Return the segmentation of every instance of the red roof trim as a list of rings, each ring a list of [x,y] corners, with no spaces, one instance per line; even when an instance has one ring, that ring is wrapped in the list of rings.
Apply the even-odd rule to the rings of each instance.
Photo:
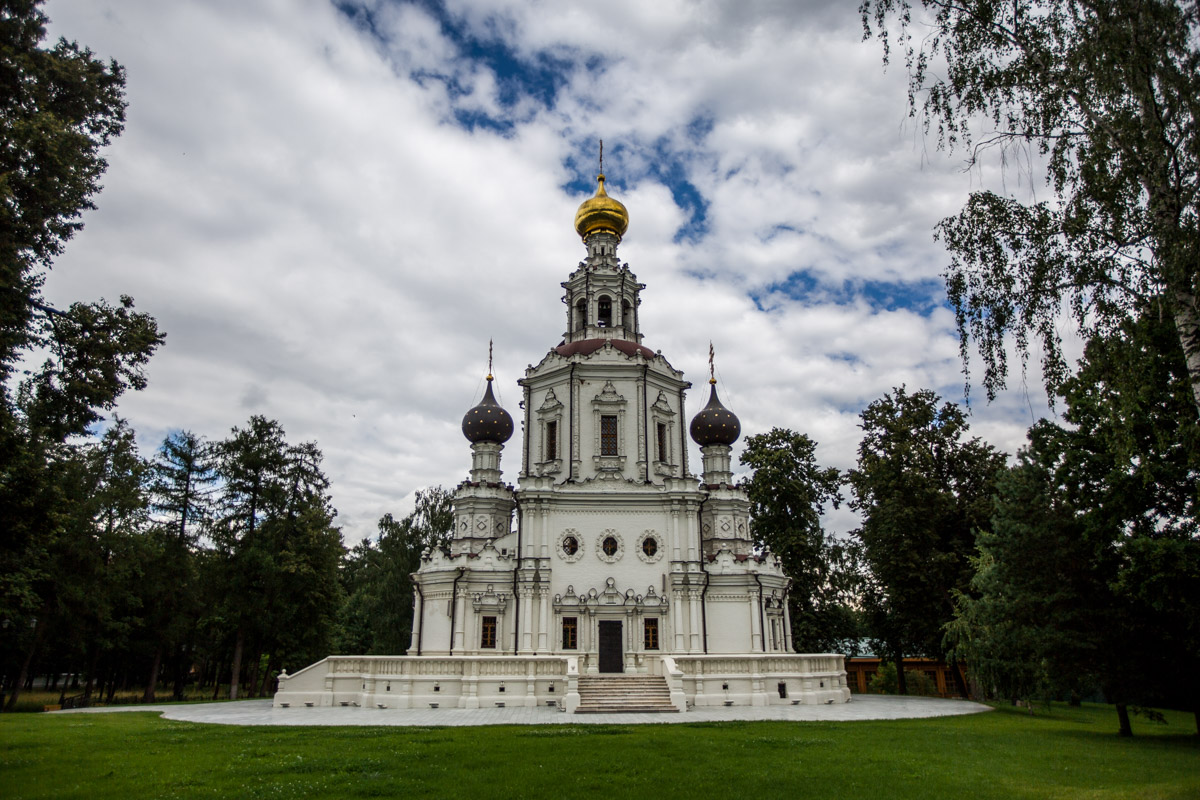
[[[562,356],[567,357],[577,354],[586,356],[591,354],[603,347],[606,342],[610,342],[614,348],[628,356],[633,357],[639,352],[645,357],[651,359],[657,354],[649,348],[627,340],[597,338],[577,341],[560,345],[555,348],[555,352]]]

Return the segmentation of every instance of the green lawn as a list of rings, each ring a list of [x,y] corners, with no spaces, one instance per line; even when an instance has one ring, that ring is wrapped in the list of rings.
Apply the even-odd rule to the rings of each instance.
[[[234,727],[173,722],[142,712],[83,715],[0,715],[0,796],[5,798],[402,797],[637,797],[652,800],[675,797],[978,798],[1200,798],[1200,744],[1191,715],[1167,712],[1167,726],[1136,720],[1134,739],[1119,739],[1111,707],[1055,708],[1034,715],[1008,708],[972,716],[885,722],[801,723],[774,722],[670,725],[441,728],[318,728]]]

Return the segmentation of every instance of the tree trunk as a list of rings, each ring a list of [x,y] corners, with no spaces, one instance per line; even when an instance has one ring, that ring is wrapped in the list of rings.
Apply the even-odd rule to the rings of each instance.
[[[1200,413],[1200,304],[1196,294],[1183,290],[1175,290],[1174,295],[1174,322],[1184,354],[1194,400],[1198,413]]]
[[[245,636],[244,627],[239,626],[237,634],[231,667],[231,678],[229,700],[235,700],[238,698],[238,691]]]
[[[897,690],[900,695],[908,695],[906,678],[904,668],[904,656],[898,651],[894,658],[897,676]]]
[[[257,683],[261,662],[261,654],[256,650],[252,650],[253,657],[248,659],[247,674],[245,682],[245,696],[248,698],[256,697]]]
[[[950,662],[950,666],[954,684],[961,697],[965,699],[970,699],[970,692],[968,688],[960,665],[956,658],[952,658]]]
[[[1133,737],[1127,705],[1121,701],[1115,704],[1119,722],[1119,735],[1122,737]]]
[[[94,644],[89,648],[93,651],[88,661],[87,676],[84,688],[83,701],[85,707],[90,706],[95,680],[95,674],[99,656],[98,647]]]
[[[188,660],[188,649],[186,645],[183,645],[172,660],[173,689],[172,694],[173,699],[181,702],[184,698],[184,690],[186,678],[186,667]]]
[[[267,696],[273,694],[271,691],[275,664],[275,656],[272,654],[267,657],[267,666],[264,672],[263,678],[259,693],[260,696]]]
[[[158,677],[161,665],[163,647],[160,643],[156,648],[154,657],[145,691],[142,698],[143,702],[151,703],[155,702],[155,694]]]
[[[5,712],[12,712],[20,695],[45,629],[45,620],[49,614],[40,613],[35,624],[33,640],[24,660],[18,677],[12,686],[12,690],[4,707]]]

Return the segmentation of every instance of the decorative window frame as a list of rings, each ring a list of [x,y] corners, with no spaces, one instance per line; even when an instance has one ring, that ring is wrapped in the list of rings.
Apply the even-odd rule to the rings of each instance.
[[[646,529],[638,538],[635,549],[636,556],[643,562],[649,564],[656,563],[662,559],[665,549],[662,536],[652,529]],[[644,542],[649,538],[653,538],[656,543],[656,551],[654,556],[647,556],[643,549]]]
[[[596,540],[595,550],[598,558],[602,561],[610,564],[615,563],[621,559],[624,553],[624,543],[622,535],[614,529],[606,529],[600,533]],[[611,557],[604,552],[603,545],[605,540],[610,537],[614,538],[617,544],[617,550]]]
[[[569,528],[559,534],[556,541],[555,552],[560,559],[566,563],[575,563],[581,559],[585,550],[585,545],[584,540],[577,529]],[[574,555],[569,555],[565,552],[564,547],[565,540],[569,536],[573,536],[579,545]]]
[[[650,413],[654,438],[651,444],[653,455],[653,469],[656,474],[664,476],[674,476],[677,470],[675,421],[676,413],[670,406],[665,390],[660,390],[657,398],[650,408]],[[660,460],[657,445],[657,431],[660,424],[665,425],[665,460]]]
[[[476,613],[498,617],[498,622],[503,619],[509,600],[509,594],[505,592],[495,592],[492,584],[487,584],[485,592],[473,594],[471,603],[473,609]],[[501,629],[498,627],[498,634]]]
[[[551,387],[547,392],[542,404],[536,411],[538,430],[538,460],[536,464],[539,474],[554,474],[562,471],[563,461],[562,455],[563,449],[563,404],[559,401]],[[547,428],[549,423],[555,423],[557,428],[556,458],[547,458],[546,446],[547,440]]]
[[[593,464],[599,473],[615,473],[623,471],[626,461],[627,446],[625,428],[625,420],[627,401],[622,395],[618,394],[615,387],[611,381],[606,381],[605,385],[592,401],[594,438],[593,451]],[[617,416],[617,456],[602,456],[601,430],[602,426],[601,420],[602,416]]]

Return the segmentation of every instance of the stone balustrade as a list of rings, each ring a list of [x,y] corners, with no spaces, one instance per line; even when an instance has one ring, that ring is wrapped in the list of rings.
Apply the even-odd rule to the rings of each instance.
[[[578,704],[578,679],[583,667],[579,656],[331,656],[296,673],[280,675],[275,707],[352,706],[367,708],[477,708],[504,705],[528,707],[552,703],[572,712]],[[661,655],[648,671],[665,676],[676,707],[722,705],[824,704],[850,700],[842,655],[833,654]]]

